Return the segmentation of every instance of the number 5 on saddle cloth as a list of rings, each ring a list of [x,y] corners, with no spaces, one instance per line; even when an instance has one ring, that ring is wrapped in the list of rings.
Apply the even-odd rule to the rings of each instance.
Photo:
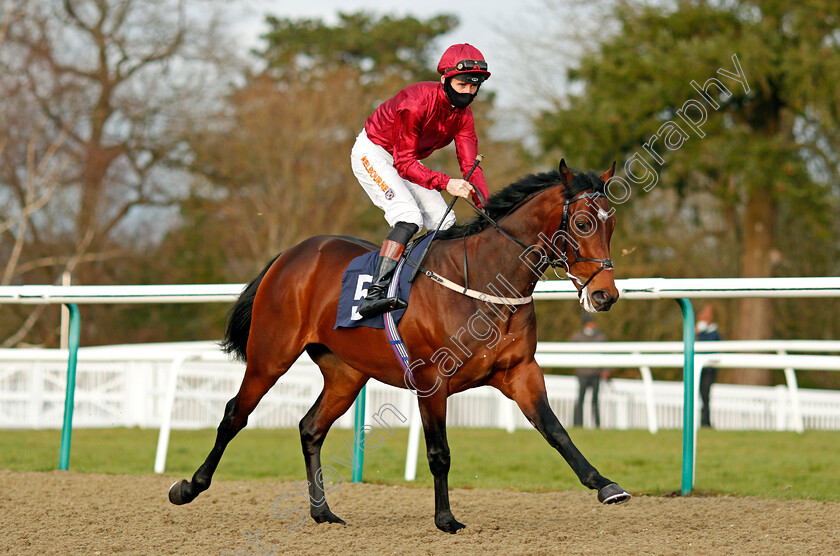
[[[360,305],[367,293],[367,288],[371,282],[378,251],[371,251],[352,260],[343,274],[335,326],[334,329],[358,327],[385,328],[385,323],[381,314],[368,318],[363,318],[358,311]],[[414,267],[420,255],[425,249],[426,244],[432,240],[432,236],[428,234],[409,244],[404,253],[404,257],[409,257],[402,266]],[[409,280],[410,272],[404,271],[399,273],[399,282],[396,294],[399,298],[407,302],[412,284]],[[389,312],[396,325],[404,313],[405,309]],[[391,293],[392,283],[389,287],[389,297]]]

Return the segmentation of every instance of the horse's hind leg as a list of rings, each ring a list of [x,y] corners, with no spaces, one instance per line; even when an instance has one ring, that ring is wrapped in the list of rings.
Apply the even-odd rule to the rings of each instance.
[[[332,512],[327,504],[323,480],[324,470],[321,464],[321,448],[332,423],[350,408],[361,389],[367,381],[368,377],[350,367],[322,345],[313,345],[306,349],[311,357],[319,366],[324,376],[324,389],[312,407],[300,422],[301,443],[306,466],[310,504],[310,514],[317,523],[345,523]]]
[[[279,368],[249,361],[238,394],[227,403],[224,415],[217,430],[217,436],[214,446],[204,462],[195,473],[190,481],[183,480],[172,485],[169,491],[169,500],[174,504],[179,505],[189,503],[202,492],[209,488],[212,477],[228,443],[246,426],[248,418],[264,395],[277,381],[282,374],[291,366],[291,362]]]
[[[562,455],[584,486],[598,491],[598,500],[605,504],[623,503],[630,499],[631,495],[614,482],[604,477],[588,461],[573,443],[568,433],[561,424],[552,410],[548,402],[542,370],[534,361],[494,376],[489,383],[516,402],[527,418],[552,446]]]

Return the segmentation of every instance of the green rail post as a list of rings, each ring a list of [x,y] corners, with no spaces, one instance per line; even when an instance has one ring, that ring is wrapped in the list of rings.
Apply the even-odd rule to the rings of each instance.
[[[366,390],[366,384],[362,388],[356,399],[355,408],[354,441],[354,458],[355,462],[352,473],[352,483],[361,483],[363,479],[364,451],[363,452],[365,417]]]
[[[59,470],[68,470],[70,450],[74,404],[75,383],[80,331],[80,317],[78,307],[74,304],[66,304],[70,314],[68,341],[68,348],[69,354],[68,361],[67,382],[65,396],[64,416],[59,459]]]
[[[693,308],[689,298],[676,299],[682,311],[683,319],[684,365],[683,381],[684,385],[683,445],[682,460],[682,475],[681,494],[686,495],[691,492],[694,482],[694,462],[695,458],[694,433],[694,401],[695,397],[694,390],[694,334],[695,320]]]

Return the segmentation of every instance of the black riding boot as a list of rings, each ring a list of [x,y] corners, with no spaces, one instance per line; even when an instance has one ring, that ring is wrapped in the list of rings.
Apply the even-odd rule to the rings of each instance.
[[[380,253],[376,265],[372,282],[368,289],[368,293],[359,308],[359,313],[362,317],[367,318],[376,316],[392,310],[403,309],[407,307],[407,303],[396,296],[389,298],[386,297],[388,288],[393,272],[399,261],[386,256],[384,256]]]
[[[363,318],[369,318],[393,310],[403,309],[407,307],[407,303],[396,296],[386,299],[387,290],[392,274],[398,263],[407,243],[418,230],[418,225],[405,222],[398,222],[383,243],[381,247],[371,284],[368,289],[367,295],[360,306],[359,313]]]

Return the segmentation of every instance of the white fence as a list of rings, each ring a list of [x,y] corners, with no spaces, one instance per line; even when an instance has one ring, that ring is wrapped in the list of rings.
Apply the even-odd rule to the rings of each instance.
[[[237,392],[244,366],[230,360],[211,342],[85,348],[79,349],[74,421],[74,427],[130,427],[159,428],[165,419],[168,390],[173,371],[177,370],[177,386],[172,409],[172,428],[183,429],[217,427],[227,401]],[[796,430],[800,428],[840,430],[840,392],[819,390],[791,389],[790,385],[773,388],[716,384],[712,388],[712,423],[719,429]],[[0,349],[0,429],[62,427],[67,350]],[[613,379],[604,383],[600,393],[601,425],[606,428],[681,428],[683,419],[682,382],[652,381],[650,393],[641,380]],[[544,367],[574,367],[588,364],[618,367],[680,367],[682,343],[608,343],[602,344],[543,343],[538,348],[538,359]],[[267,395],[249,421],[249,427],[295,427],[321,391],[322,377],[316,366],[304,355]],[[698,343],[698,362],[713,359],[718,366],[744,366],[744,357],[766,363],[768,368],[784,368],[792,361],[802,368],[840,368],[840,355],[794,355],[729,353],[707,354],[704,350],[728,351],[750,349],[755,352],[781,349],[827,353],[840,352],[839,342],[758,342]],[[448,425],[456,427],[530,428],[514,404],[487,386],[455,395],[449,402]],[[575,377],[546,375],[550,404],[563,423],[571,424],[578,389]],[[368,388],[368,416],[388,402],[409,418],[414,397],[411,393],[371,381]],[[348,411],[335,426],[353,428],[352,411]],[[590,416],[585,412],[585,426],[590,426]]]

